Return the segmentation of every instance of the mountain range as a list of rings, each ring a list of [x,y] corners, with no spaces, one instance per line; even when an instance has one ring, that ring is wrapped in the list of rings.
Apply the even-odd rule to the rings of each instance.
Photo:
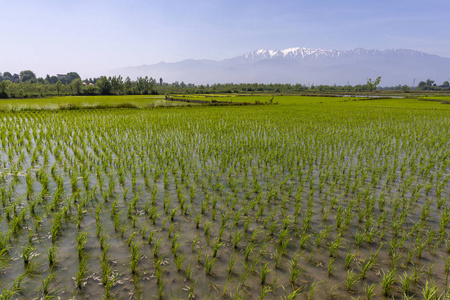
[[[122,68],[111,71],[109,75],[117,75],[128,76],[132,79],[141,76],[148,76],[158,79],[163,78],[164,82],[184,81],[186,83],[204,84],[223,83],[300,83],[306,85],[317,85],[324,84],[328,85],[363,84],[370,78],[374,79],[381,75],[381,86],[412,85],[427,79],[435,80],[438,84],[450,79],[450,59],[413,50],[405,49],[398,49],[380,50],[359,48],[351,50],[327,50],[296,47],[283,50],[271,50],[265,49],[255,50],[236,57],[219,61],[190,59],[172,63],[161,62],[156,64]]]

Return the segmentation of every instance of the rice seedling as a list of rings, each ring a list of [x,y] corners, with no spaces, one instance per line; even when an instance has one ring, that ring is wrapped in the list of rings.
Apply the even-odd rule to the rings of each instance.
[[[268,264],[270,263],[265,263],[267,264],[264,264],[260,271],[261,285],[265,285],[266,283],[267,277],[270,273],[272,270],[268,268]]]
[[[389,294],[391,287],[396,280],[395,281],[395,277],[396,269],[394,268],[388,272],[385,272],[383,269],[382,272],[382,276],[381,274],[382,280],[382,281],[381,285],[383,293],[385,296],[389,295]]]
[[[299,255],[295,255],[291,261],[290,262],[290,284],[294,286],[295,286],[296,281],[299,276],[303,271],[303,269],[299,267],[298,266]]]
[[[439,287],[427,281],[426,282],[425,286],[422,291],[423,299],[430,300],[434,300],[441,299],[441,297]]]
[[[357,254],[352,253],[351,249],[349,252],[347,252],[345,259],[345,266],[348,270],[350,267],[350,265],[357,255]]]
[[[211,272],[214,264],[217,259],[218,258],[212,258],[208,255],[206,255],[205,258],[205,271],[206,275],[211,275]]]
[[[351,291],[354,285],[360,280],[360,276],[359,275],[354,273],[353,270],[348,270],[347,273],[346,283],[346,287],[347,291]]]
[[[84,257],[79,261],[78,266],[78,271],[76,275],[76,287],[79,289],[81,289],[84,283],[85,277],[86,277],[88,262],[87,257]]]

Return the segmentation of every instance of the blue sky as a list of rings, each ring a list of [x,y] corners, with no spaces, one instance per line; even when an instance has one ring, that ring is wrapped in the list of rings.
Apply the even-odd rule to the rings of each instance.
[[[83,77],[96,76],[115,68],[157,63],[161,61],[172,62],[190,58],[219,60],[234,57],[255,49],[283,49],[293,47],[303,47],[329,49],[351,49],[359,47],[380,49],[397,48],[413,49],[450,58],[450,1],[446,0],[380,0],[376,1],[358,0],[320,0],[298,1],[213,0],[209,1],[195,0],[188,1],[170,0],[111,0],[94,1],[20,0],[12,1],[0,0],[0,25],[2,29],[0,48],[0,72],[8,71],[17,73],[25,69],[31,69],[40,76],[76,71]]]

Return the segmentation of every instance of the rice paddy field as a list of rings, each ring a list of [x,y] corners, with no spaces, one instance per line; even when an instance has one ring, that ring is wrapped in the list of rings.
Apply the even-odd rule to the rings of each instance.
[[[450,262],[450,104],[412,99],[382,99],[364,100],[353,98],[274,96],[275,105],[231,106],[195,106],[145,109],[150,105],[138,105],[141,109],[20,110],[12,99],[0,114],[0,299],[364,299],[444,299],[449,296],[448,283]],[[233,101],[270,101],[271,96],[234,97]],[[157,101],[114,98],[123,101]],[[49,105],[55,102],[53,98],[42,102]]]
[[[24,99],[0,99],[0,110],[16,111],[31,110],[47,110],[70,109],[90,108],[103,107],[103,108],[121,106],[134,106],[140,108],[150,108],[164,106],[178,106],[186,105],[183,103],[172,103],[164,100],[164,96],[158,95],[153,96],[145,95],[132,95],[128,96],[74,96]]]

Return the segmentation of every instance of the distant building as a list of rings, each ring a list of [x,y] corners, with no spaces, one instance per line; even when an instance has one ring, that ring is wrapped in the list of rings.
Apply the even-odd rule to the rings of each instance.
[[[67,75],[68,74],[57,74],[57,78],[60,80],[65,78]]]

